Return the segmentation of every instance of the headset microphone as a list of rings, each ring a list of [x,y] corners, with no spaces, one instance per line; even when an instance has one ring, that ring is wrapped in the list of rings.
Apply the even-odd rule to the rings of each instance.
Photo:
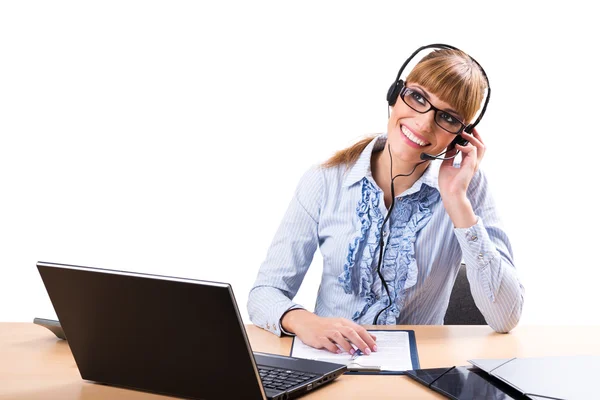
[[[456,144],[464,146],[469,142],[460,135],[456,135],[458,136],[451,142],[449,146],[449,150],[442,152],[437,155],[433,155],[425,153],[421,153],[420,159],[425,161],[436,160],[436,159],[441,160],[447,160],[455,158],[458,154],[458,151],[455,155],[448,157],[439,157],[441,156],[454,148]]]
[[[433,160],[437,160],[435,159],[442,160],[449,160],[455,158],[458,154],[458,152],[454,155],[450,157],[439,157],[443,154],[447,152],[447,151],[441,153],[436,156],[425,153],[421,153],[420,158],[422,160],[428,161]]]

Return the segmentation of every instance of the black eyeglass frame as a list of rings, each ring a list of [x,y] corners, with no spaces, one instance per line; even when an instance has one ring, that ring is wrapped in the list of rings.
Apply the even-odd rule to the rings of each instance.
[[[413,110],[421,114],[427,113],[434,109],[435,113],[434,120],[439,127],[450,133],[455,134],[460,134],[466,127],[466,125],[453,115],[448,112],[449,111],[442,110],[434,106],[423,94],[416,90],[408,87],[404,86],[400,92],[400,96],[404,103]],[[427,110],[423,111],[418,110],[411,106],[405,99],[406,94],[409,90],[414,93],[420,94],[430,107]],[[443,113],[447,114],[456,119],[461,126],[458,131],[454,132],[447,129],[440,125],[437,119],[439,113]]]

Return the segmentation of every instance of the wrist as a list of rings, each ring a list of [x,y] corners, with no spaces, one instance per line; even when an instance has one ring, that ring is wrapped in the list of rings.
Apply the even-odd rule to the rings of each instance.
[[[460,195],[447,198],[443,198],[443,203],[446,210],[452,221],[455,228],[469,228],[477,223],[477,218],[472,207],[471,203],[465,195]]]
[[[297,327],[302,325],[303,323],[302,321],[309,317],[314,315],[308,311],[304,309],[293,309],[285,312],[281,319],[281,325],[284,330],[293,334],[297,334]]]

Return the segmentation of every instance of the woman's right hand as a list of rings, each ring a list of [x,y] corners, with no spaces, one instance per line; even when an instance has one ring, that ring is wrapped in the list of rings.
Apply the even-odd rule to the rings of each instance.
[[[289,332],[294,333],[304,343],[312,347],[319,349],[326,349],[333,353],[340,353],[340,348],[353,355],[354,351],[352,344],[357,348],[361,350],[363,354],[369,354],[373,351],[377,351],[376,340],[375,336],[367,332],[364,328],[350,320],[343,318],[330,318],[320,317],[308,311],[301,309],[294,309],[286,313],[283,317],[281,322],[284,329]]]

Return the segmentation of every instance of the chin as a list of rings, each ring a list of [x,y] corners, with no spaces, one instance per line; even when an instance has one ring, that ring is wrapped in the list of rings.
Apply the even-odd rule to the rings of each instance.
[[[396,160],[401,160],[407,162],[416,162],[421,161],[420,156],[423,151],[419,149],[411,148],[407,146],[397,146],[396,150],[392,150],[392,154]],[[393,144],[392,147],[393,149]]]
[[[402,138],[397,138],[389,140],[391,147],[391,151],[395,159],[399,159],[405,161],[413,161],[416,159],[420,159],[420,154],[424,151],[421,149],[412,147],[408,145],[404,142]]]

